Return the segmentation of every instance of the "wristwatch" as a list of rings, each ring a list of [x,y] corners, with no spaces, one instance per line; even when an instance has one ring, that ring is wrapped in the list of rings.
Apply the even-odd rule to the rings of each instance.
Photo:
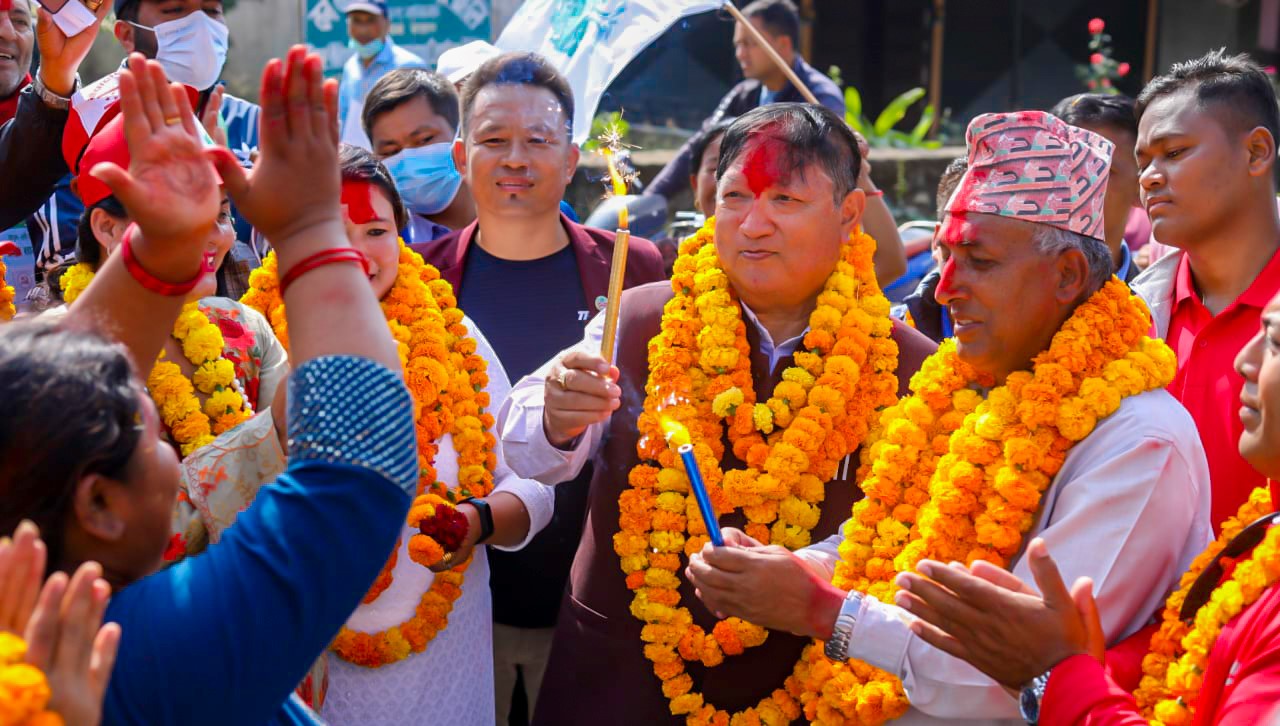
[[[850,591],[842,604],[834,624],[832,635],[826,642],[824,650],[826,657],[834,661],[842,662],[848,659],[848,649],[854,627],[861,608],[864,595],[856,591]]]
[[[1041,704],[1051,672],[1047,672],[1035,678],[1022,688],[1020,696],[1020,708],[1021,716],[1029,726],[1037,726],[1040,714]]]
[[[71,98],[81,87],[80,76],[76,74],[70,95],[66,97],[55,94],[46,87],[39,73],[37,73],[32,84],[33,92],[48,107],[55,110],[68,110],[71,105]]]
[[[477,545],[481,544],[491,537],[494,531],[494,523],[490,505],[482,499],[474,498],[463,499],[459,504],[468,503],[475,507],[479,516],[481,527],[481,532],[480,536],[476,541]]]

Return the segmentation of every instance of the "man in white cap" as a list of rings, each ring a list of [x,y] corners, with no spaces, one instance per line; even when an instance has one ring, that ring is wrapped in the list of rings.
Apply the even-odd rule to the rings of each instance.
[[[349,38],[348,47],[355,52],[344,65],[339,92],[339,109],[343,141],[368,148],[368,141],[364,138],[361,119],[364,99],[377,81],[389,71],[400,68],[430,69],[427,63],[419,56],[395,45],[391,37],[387,0],[353,0],[345,6]]]
[[[471,73],[486,61],[501,54],[501,50],[495,46],[483,40],[478,40],[448,49],[441,54],[437,62],[437,72],[446,77],[460,93],[462,88],[462,84]]]

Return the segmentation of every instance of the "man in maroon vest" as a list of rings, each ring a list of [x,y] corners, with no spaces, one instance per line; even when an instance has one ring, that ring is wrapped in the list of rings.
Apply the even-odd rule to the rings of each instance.
[[[572,478],[590,460],[593,464],[586,530],[574,561],[566,605],[562,607],[549,666],[534,719],[537,724],[652,724],[677,722],[643,646],[641,621],[630,613],[633,598],[613,545],[619,529],[619,496],[629,488],[628,474],[639,462],[637,419],[643,404],[649,372],[646,348],[659,332],[666,303],[674,297],[671,283],[654,283],[629,290],[623,297],[614,367],[599,356],[603,320],[594,320],[582,341],[519,382],[499,416],[506,460],[521,474],[550,484]],[[717,257],[741,309],[756,400],[766,402],[804,339],[819,295],[836,268],[842,246],[861,222],[866,197],[856,186],[861,159],[855,137],[840,117],[820,106],[781,104],[759,108],[741,117],[725,134],[717,173],[718,191],[715,242]],[[695,661],[684,664],[694,688],[718,707],[740,712],[782,686],[807,641],[781,632],[770,632],[764,643],[709,669]],[[814,541],[834,533],[860,493],[853,479],[855,452],[842,450],[846,454],[825,486]],[[886,320],[881,330],[890,332],[898,352],[897,385],[899,393],[935,345],[917,331]],[[716,621],[683,582],[679,591],[694,620],[709,634]],[[726,470],[744,468],[728,446],[721,466]],[[738,510],[721,516],[724,525],[743,526],[743,514]],[[860,295],[879,295],[877,290],[859,288]]]

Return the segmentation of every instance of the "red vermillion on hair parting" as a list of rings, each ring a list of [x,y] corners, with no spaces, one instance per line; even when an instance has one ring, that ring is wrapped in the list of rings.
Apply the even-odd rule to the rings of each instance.
[[[341,204],[346,207],[348,217],[355,224],[366,224],[378,218],[372,207],[373,184],[367,181],[351,180],[343,180],[341,190]]]
[[[785,181],[786,171],[782,166],[787,154],[787,146],[781,139],[771,135],[763,135],[760,139],[751,143],[750,147],[747,151],[743,166],[743,173],[750,189],[757,198],[768,188],[780,182]],[[767,128],[765,134],[769,133]]]

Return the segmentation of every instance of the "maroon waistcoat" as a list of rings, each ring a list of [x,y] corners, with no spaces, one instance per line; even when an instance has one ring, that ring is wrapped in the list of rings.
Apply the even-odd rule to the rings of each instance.
[[[566,603],[562,606],[551,655],[534,719],[538,726],[681,723],[673,716],[640,640],[641,622],[628,611],[634,593],[627,589],[611,537],[619,530],[619,496],[628,484],[628,472],[638,464],[636,419],[642,405],[648,372],[647,344],[659,331],[663,305],[673,297],[669,283],[652,283],[626,291],[620,317],[617,357],[624,406],[613,416],[594,461],[595,471],[590,487],[587,524],[574,561]],[[697,690],[703,693],[708,703],[731,712],[753,706],[785,682],[808,640],[772,630],[765,643],[708,670],[698,662],[685,664]],[[837,477],[827,484],[820,521],[811,534],[815,543],[835,533],[862,494],[855,482],[857,452],[838,467]],[[899,347],[899,395],[905,395],[909,378],[936,346],[919,332],[895,322],[893,336]],[[758,400],[766,400],[793,359],[785,356],[770,373],[753,324],[746,327],[752,351],[751,369]],[[708,633],[716,621],[685,581],[680,588],[681,601]],[[746,520],[737,512],[721,517],[721,525],[741,528]],[[726,446],[725,469],[743,468]]]

